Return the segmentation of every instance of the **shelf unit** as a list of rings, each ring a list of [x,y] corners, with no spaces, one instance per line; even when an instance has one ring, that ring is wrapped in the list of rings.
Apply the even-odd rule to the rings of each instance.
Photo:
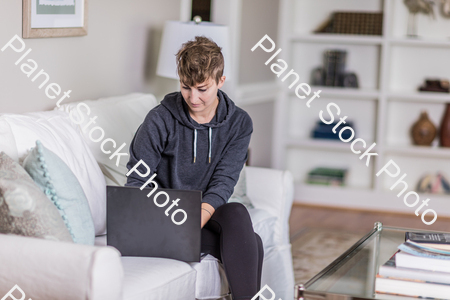
[[[360,89],[354,89],[311,86],[311,94],[321,89],[321,97],[312,101],[310,109],[306,105],[306,99],[302,100],[295,96],[294,88],[289,89],[289,78],[283,82],[278,78],[279,93],[275,105],[274,134],[272,166],[279,169],[288,169],[293,173],[295,181],[295,201],[313,204],[410,213],[414,214],[414,208],[407,207],[397,195],[400,189],[389,190],[396,180],[384,174],[375,175],[390,159],[398,164],[409,186],[408,191],[415,191],[416,183],[424,174],[442,171],[450,177],[450,149],[435,147],[413,147],[409,135],[409,129],[418,118],[421,110],[427,110],[432,121],[438,128],[444,111],[445,103],[450,103],[450,94],[443,94],[427,92],[417,92],[417,88],[426,77],[450,78],[450,60],[444,58],[450,54],[450,20],[440,18],[434,23],[418,15],[419,34],[424,38],[406,38],[407,9],[401,0],[379,0],[369,1],[347,0],[280,0],[278,38],[276,46],[282,50],[276,59],[283,59],[300,77],[299,82],[309,83],[311,69],[321,65],[323,50],[334,48],[347,50],[347,70],[355,73],[359,76]],[[346,116],[353,121],[356,136],[364,139],[369,147],[375,141],[376,147],[371,151],[379,154],[366,167],[366,158],[359,160],[359,155],[352,153],[347,142],[310,139],[309,134],[319,118],[318,112],[322,109],[327,116],[325,106],[330,102],[334,102],[342,109],[339,117]],[[383,11],[383,36],[344,35],[338,34],[314,34],[313,30],[333,11]],[[315,166],[346,166],[349,170],[348,187],[333,187],[305,184],[306,173]],[[450,196],[419,194],[421,199],[431,198],[428,208],[434,209],[439,216],[450,216]]]

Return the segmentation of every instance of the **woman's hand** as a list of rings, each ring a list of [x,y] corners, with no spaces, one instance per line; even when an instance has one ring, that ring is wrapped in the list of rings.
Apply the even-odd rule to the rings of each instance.
[[[204,226],[209,220],[212,216],[215,210],[210,204],[204,202],[201,206],[201,228],[205,227]]]

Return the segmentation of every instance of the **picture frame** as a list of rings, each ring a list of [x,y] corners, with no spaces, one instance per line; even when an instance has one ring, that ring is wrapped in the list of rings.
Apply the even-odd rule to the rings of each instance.
[[[22,38],[38,38],[61,37],[83,36],[87,34],[88,0],[23,0],[23,27]]]

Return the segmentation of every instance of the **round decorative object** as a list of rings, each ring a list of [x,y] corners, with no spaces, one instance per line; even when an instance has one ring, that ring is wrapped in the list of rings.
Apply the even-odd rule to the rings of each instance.
[[[441,173],[439,171],[436,175],[428,174],[422,177],[419,181],[417,185],[417,191],[420,193],[443,194],[449,194],[450,192],[450,184],[446,177]]]
[[[197,15],[193,17],[193,21],[197,24],[199,24],[203,21],[202,20],[201,16]]]
[[[445,112],[441,122],[440,133],[440,146],[445,147],[450,147],[450,103],[447,103]]]
[[[426,111],[422,111],[421,116],[420,114],[419,120],[414,123],[411,129],[411,133],[413,141],[415,145],[420,145],[431,146],[432,141],[436,138],[437,130],[434,124],[430,120]]]

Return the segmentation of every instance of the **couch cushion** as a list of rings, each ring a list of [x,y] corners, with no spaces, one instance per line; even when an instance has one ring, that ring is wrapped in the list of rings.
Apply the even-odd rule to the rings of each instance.
[[[235,186],[234,189],[233,193],[230,198],[228,202],[237,202],[242,204],[247,208],[252,208],[254,207],[251,202],[250,198],[247,196],[246,177],[245,165],[244,165],[240,173],[238,181]]]
[[[95,229],[91,213],[87,199],[79,182],[76,177],[67,165],[58,156],[48,149],[38,140],[35,147],[24,161],[23,166],[34,181],[53,203],[59,211],[67,227],[72,235],[73,241],[80,244],[93,245],[95,236]]]
[[[11,128],[9,124],[5,119],[0,117],[0,151],[4,152],[15,161],[19,161],[16,144],[13,133],[12,134]]]
[[[72,238],[61,217],[58,211],[51,202],[22,167],[3,152],[0,152],[0,233],[21,235],[63,241],[72,242]]]
[[[112,142],[105,143],[105,150],[111,150],[113,151],[125,143],[126,145],[121,149],[120,153],[127,153],[127,156],[121,157],[117,166],[117,158],[110,159],[111,154],[105,154],[100,147],[102,142],[93,142],[89,136],[89,130],[95,126],[90,125],[87,130],[82,133],[85,140],[103,171],[109,185],[118,185],[123,186],[127,181],[126,176],[127,170],[126,165],[129,159],[129,146],[136,131],[143,121],[148,112],[157,105],[156,99],[152,94],[133,93],[127,95],[82,101],[90,110],[89,118],[86,114],[86,109],[81,107],[82,116],[76,106],[81,102],[74,102],[63,105],[59,108],[56,108],[73,114],[73,118],[80,120],[83,116],[84,120],[79,126],[80,129],[86,125],[93,117],[97,116],[95,125],[100,127],[104,130],[105,134],[103,141],[108,138],[113,139],[117,146],[114,148]],[[93,137],[95,138],[100,135],[98,133]]]
[[[67,113],[60,111],[47,111],[45,112],[39,112],[23,114],[4,114],[0,116],[0,127],[6,128],[8,124],[12,136],[5,140],[0,139],[0,149],[8,149],[13,152],[13,157],[20,161],[26,157],[28,150],[34,146],[36,140],[40,140],[50,150],[61,158],[69,167],[78,179],[89,202],[90,209],[93,217],[96,235],[106,232],[106,184],[102,173],[96,161],[74,123],[70,119]],[[15,149],[11,149],[9,144],[13,137],[15,144]]]
[[[202,259],[200,263],[188,263],[195,271],[195,283],[192,284],[195,289],[195,297],[184,299],[197,299],[202,300],[219,298],[224,295],[228,294],[229,288],[223,266],[216,258],[208,254]],[[95,246],[105,246],[107,242],[105,235],[95,237]],[[168,259],[160,259],[165,261]]]
[[[277,217],[273,216],[268,212],[266,210],[253,208],[248,209],[252,222],[254,231],[261,237],[263,243],[264,249],[274,246],[275,242],[274,241],[274,228],[277,221]]]
[[[124,270],[124,300],[150,300],[167,299],[176,300],[195,299],[195,288],[196,272],[187,263],[170,259],[142,257],[121,257]]]
[[[202,259],[200,263],[196,262],[190,264],[196,271],[196,278],[195,299],[202,300],[216,299],[224,296],[229,293],[229,287],[225,272],[222,263],[212,255],[208,254]]]

